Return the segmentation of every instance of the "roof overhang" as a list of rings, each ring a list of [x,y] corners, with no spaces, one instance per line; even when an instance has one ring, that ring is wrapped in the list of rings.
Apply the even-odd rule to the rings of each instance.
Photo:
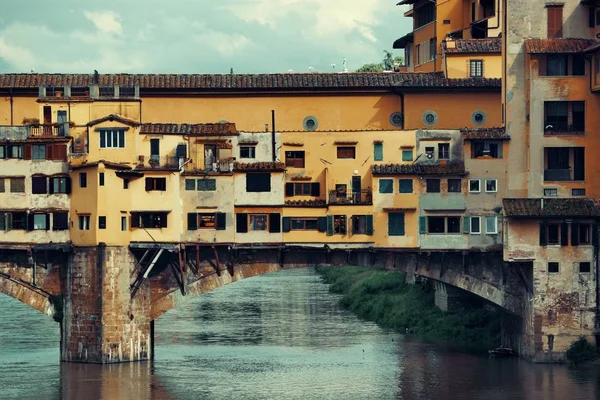
[[[394,41],[393,45],[393,49],[402,49],[406,48],[407,43],[412,43],[413,41],[414,35],[412,32]]]

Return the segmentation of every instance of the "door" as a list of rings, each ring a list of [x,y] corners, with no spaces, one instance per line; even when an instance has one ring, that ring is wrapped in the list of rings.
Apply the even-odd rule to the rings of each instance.
[[[57,122],[59,126],[58,129],[58,135],[61,136],[66,136],[68,127],[67,122],[67,111],[65,110],[61,110],[57,111]]]
[[[361,177],[359,176],[353,176],[352,179],[352,193],[353,203],[360,203],[361,201]]]
[[[159,158],[160,155],[159,150],[160,139],[150,139],[151,154],[151,158]]]
[[[204,148],[205,157],[204,158],[204,162],[205,170],[207,171],[211,171],[216,170],[217,156],[217,146],[215,145],[205,145]]]
[[[52,120],[52,111],[50,106],[44,106],[43,109],[43,122],[44,126],[43,131],[44,131],[44,135],[51,135],[52,131],[52,126],[51,128]]]

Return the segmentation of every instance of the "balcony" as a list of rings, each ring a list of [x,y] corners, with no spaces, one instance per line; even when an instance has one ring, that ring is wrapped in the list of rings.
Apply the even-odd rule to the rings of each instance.
[[[32,125],[28,127],[29,131],[29,137],[64,137],[69,136],[69,130],[70,128],[69,123],[64,123],[60,124],[54,124],[36,125]]]
[[[139,155],[138,160],[137,168],[150,169],[179,169],[184,163],[186,159],[182,159],[180,165],[180,160],[174,156],[160,156],[152,155],[148,157],[141,155]]]
[[[548,169],[544,171],[544,181],[569,181],[573,180],[572,173],[571,169]]]
[[[585,129],[582,123],[570,125],[566,123],[559,123],[546,121],[544,124],[544,136],[568,136],[585,135]]]
[[[359,192],[346,194],[335,190],[329,190],[329,204],[338,205],[372,205],[372,193],[371,189],[364,189]]]

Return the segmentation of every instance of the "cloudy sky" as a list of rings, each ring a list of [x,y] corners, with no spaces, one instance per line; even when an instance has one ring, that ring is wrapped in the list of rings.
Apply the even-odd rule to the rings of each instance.
[[[320,72],[333,71],[331,64],[336,63],[336,71],[341,71],[344,56],[351,71],[366,63],[381,61],[384,49],[391,50],[393,41],[410,30],[411,21],[403,16],[403,9],[395,5],[399,0],[70,0],[1,0],[0,25],[0,72],[80,72],[91,73],[95,69],[102,73],[116,72],[155,73],[228,73],[233,66],[235,73],[309,72],[309,66]]]

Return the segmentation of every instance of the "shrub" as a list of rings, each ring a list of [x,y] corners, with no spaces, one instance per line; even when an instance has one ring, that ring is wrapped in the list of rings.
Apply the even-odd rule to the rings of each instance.
[[[574,341],[569,348],[566,353],[566,357],[568,361],[572,364],[576,366],[583,363],[587,362],[592,361],[600,357],[597,348],[591,344],[587,341],[585,337],[581,336],[578,340]]]

